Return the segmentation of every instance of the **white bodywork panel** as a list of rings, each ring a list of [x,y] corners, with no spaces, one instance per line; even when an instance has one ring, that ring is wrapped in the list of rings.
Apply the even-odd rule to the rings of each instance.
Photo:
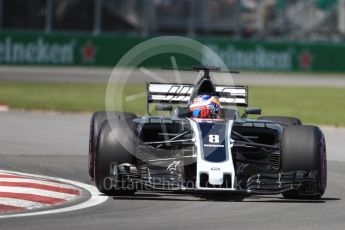
[[[217,163],[213,162],[206,161],[203,157],[203,146],[201,134],[200,130],[199,130],[197,122],[191,119],[188,119],[194,132],[195,136],[195,143],[197,156],[196,189],[199,190],[207,190],[228,191],[232,191],[236,190],[236,181],[235,168],[233,162],[231,151],[232,145],[233,144],[230,137],[231,132],[234,121],[232,120],[228,121],[226,129],[225,139],[227,159],[225,161]],[[207,173],[209,176],[209,183],[212,185],[221,185],[223,182],[223,174],[231,174],[231,188],[216,188],[200,187],[200,173]]]

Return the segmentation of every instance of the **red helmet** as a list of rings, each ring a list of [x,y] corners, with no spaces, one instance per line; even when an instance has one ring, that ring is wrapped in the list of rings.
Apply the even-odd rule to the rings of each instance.
[[[201,95],[196,97],[190,107],[190,111],[192,115],[192,118],[217,119],[220,119],[221,109],[220,103],[218,97],[214,96],[206,95]]]

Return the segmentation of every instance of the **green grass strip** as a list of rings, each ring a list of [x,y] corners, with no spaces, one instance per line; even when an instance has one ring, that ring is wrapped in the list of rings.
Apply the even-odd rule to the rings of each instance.
[[[262,108],[264,115],[282,115],[299,117],[305,123],[338,126],[345,126],[345,88],[309,87],[263,87],[250,87],[249,92],[250,95],[249,100],[251,106],[258,106]]]
[[[249,102],[251,107],[261,107],[263,111],[263,115],[278,115],[293,116],[301,118],[304,123],[337,126],[345,126],[345,88],[309,87],[253,86],[249,88]],[[38,110],[71,111],[86,111],[90,112],[100,110],[104,110],[106,85],[104,84],[78,83],[28,83],[6,82],[0,82],[0,104],[6,104],[15,109]],[[137,113],[143,113],[145,110],[145,97],[140,97],[134,100],[123,102],[125,110]],[[125,96],[139,94],[144,91],[144,85],[132,85],[126,87],[124,92]]]

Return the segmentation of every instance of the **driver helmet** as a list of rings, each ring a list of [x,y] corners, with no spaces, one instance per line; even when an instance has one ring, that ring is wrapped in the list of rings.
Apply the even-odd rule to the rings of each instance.
[[[221,119],[221,108],[220,104],[219,99],[217,96],[205,95],[200,95],[195,98],[190,106],[191,117],[193,118],[210,119]]]

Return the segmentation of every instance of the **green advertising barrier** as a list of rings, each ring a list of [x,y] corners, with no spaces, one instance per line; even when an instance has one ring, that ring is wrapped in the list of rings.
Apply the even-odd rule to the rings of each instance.
[[[10,33],[2,32],[0,35],[0,64],[16,64],[39,65],[73,65],[80,66],[84,65],[107,66],[111,66],[115,65],[119,58],[135,45],[141,42],[141,39],[136,38],[114,37],[99,37],[75,35],[51,34],[47,35],[43,33]]]
[[[289,71],[331,72],[345,72],[345,67],[343,60],[345,57],[345,45],[341,44],[322,43],[318,43],[266,42],[232,42],[228,40],[219,40],[215,41],[211,40],[205,40],[204,43],[215,50],[218,55],[220,55],[227,65],[233,68],[252,70]]]
[[[112,67],[132,48],[146,39],[128,36],[99,36],[70,34],[54,34],[34,33],[14,32],[10,33],[0,32],[0,64],[13,65],[47,65],[80,66],[107,66]],[[172,54],[161,54],[145,61],[145,66],[157,67],[170,65],[170,57]],[[173,54],[176,58],[179,62],[187,64],[189,66],[196,64],[194,60],[183,55]]]
[[[5,65],[51,65],[74,66],[105,66],[112,67],[132,48],[146,39],[134,36],[104,35],[98,36],[75,34],[63,34],[57,33],[50,34],[26,32],[0,32],[0,64]],[[345,56],[345,45],[340,44],[320,43],[265,42],[237,41],[229,39],[211,38],[199,38],[197,40],[214,50],[224,61],[230,68],[235,69],[277,71],[304,71],[319,72],[323,71],[332,72],[345,72],[345,65],[342,63]],[[147,60],[143,65],[154,67],[171,66],[171,61],[170,56],[174,55],[179,66],[190,66],[194,64],[199,64],[193,59],[184,55],[174,54],[161,54]]]

